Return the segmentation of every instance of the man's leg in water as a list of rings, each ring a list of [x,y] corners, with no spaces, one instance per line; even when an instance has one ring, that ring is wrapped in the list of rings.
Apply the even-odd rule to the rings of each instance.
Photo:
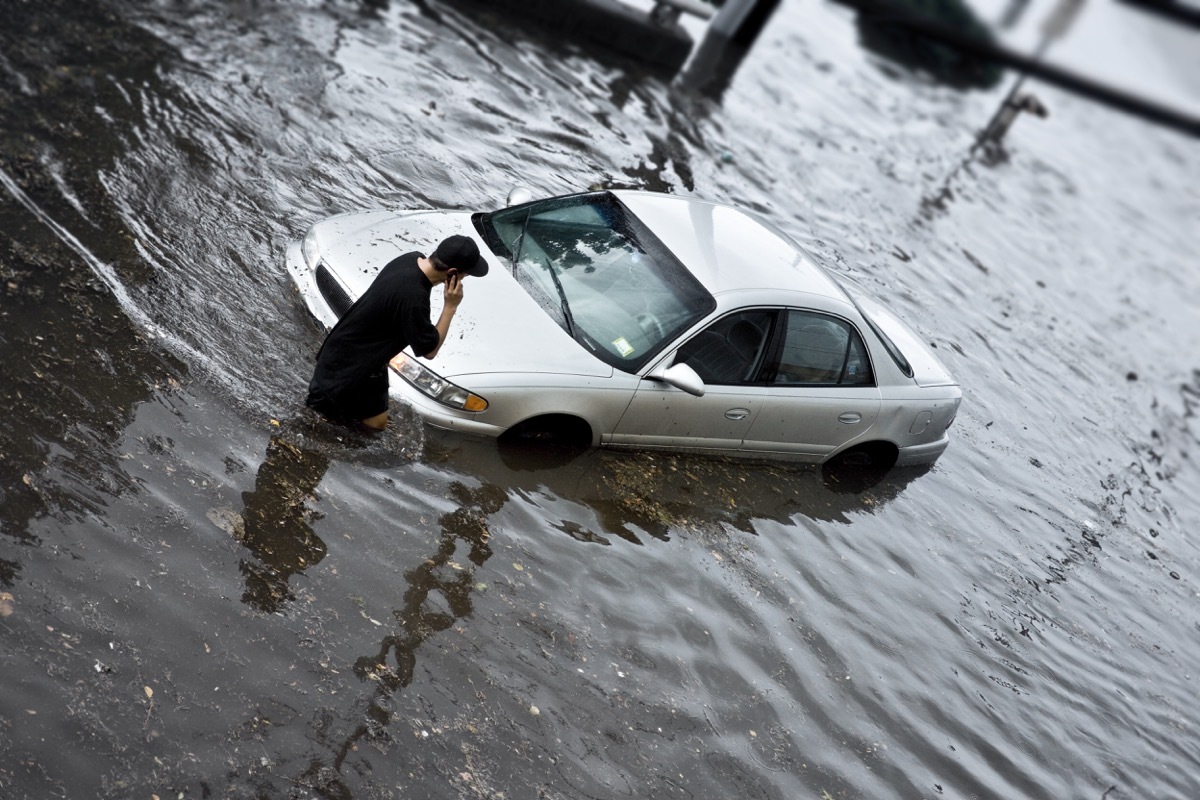
[[[362,424],[369,429],[377,431],[381,431],[385,429],[388,423],[389,416],[386,410],[384,412],[362,420]]]

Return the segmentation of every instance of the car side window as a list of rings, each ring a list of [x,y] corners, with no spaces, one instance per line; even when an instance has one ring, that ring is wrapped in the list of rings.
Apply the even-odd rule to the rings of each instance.
[[[753,383],[757,378],[770,337],[772,322],[775,315],[772,311],[757,309],[730,314],[718,320],[694,336],[679,349],[674,363],[685,363],[692,367],[706,384],[732,385]]]
[[[793,310],[787,314],[787,325],[774,381],[774,385],[874,385],[874,379],[863,341],[855,329],[845,321],[813,312]]]

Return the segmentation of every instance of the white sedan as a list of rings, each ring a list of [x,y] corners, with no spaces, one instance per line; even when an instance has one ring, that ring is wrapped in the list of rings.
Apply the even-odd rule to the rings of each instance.
[[[287,250],[287,267],[310,311],[330,328],[393,257],[415,250],[426,254],[451,233],[473,236],[491,267],[488,276],[465,281],[466,296],[434,365],[403,352],[391,363],[391,392],[434,427],[490,438],[548,437],[593,446],[651,448],[818,462],[849,454],[877,465],[932,464],[948,446],[948,431],[961,401],[961,388],[921,339],[874,300],[838,282],[785,234],[753,214],[722,204],[649,192],[603,191],[523,202],[520,191],[499,211],[374,211],[341,215],[317,223]]]

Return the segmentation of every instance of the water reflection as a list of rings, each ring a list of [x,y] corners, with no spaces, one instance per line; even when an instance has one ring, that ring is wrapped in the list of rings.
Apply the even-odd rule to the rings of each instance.
[[[264,614],[279,611],[296,598],[290,580],[325,559],[328,546],[311,527],[324,516],[318,509],[320,497],[317,490],[333,462],[343,461],[381,470],[394,469],[411,462],[414,432],[403,418],[381,434],[332,425],[307,409],[280,424],[268,442],[263,459],[257,470],[253,489],[243,493],[241,513],[223,507],[208,511],[210,522],[234,536],[249,552],[249,558],[240,559],[239,570],[246,581],[242,601]]]
[[[1002,13],[998,21],[998,25],[1001,29],[1010,30],[1015,27],[1030,5],[1030,0],[1008,0],[1008,4]]]
[[[254,490],[243,493],[243,513],[239,524],[234,524],[234,533],[253,555],[256,560],[242,559],[238,565],[246,581],[243,601],[266,614],[279,610],[294,596],[288,582],[292,576],[321,561],[327,553],[326,545],[312,529],[311,522],[319,516],[311,504],[316,495],[316,489],[329,467],[330,458],[318,449],[298,444],[281,435],[270,438],[264,460],[257,471]]]
[[[671,542],[673,532],[727,525],[752,534],[755,521],[767,519],[789,522],[797,516],[846,522],[856,513],[877,513],[925,470],[893,470],[885,474],[833,473],[810,467],[753,464],[681,454],[563,450],[510,446],[429,431],[423,460],[455,477],[447,489],[456,507],[438,519],[439,532],[433,551],[415,558],[405,573],[402,604],[392,612],[393,627],[371,651],[354,659],[353,672],[364,685],[372,687],[358,722],[346,736],[331,745],[328,757],[313,759],[295,781],[330,798],[352,797],[347,761],[367,743],[382,749],[395,741],[397,695],[409,687],[417,673],[418,651],[437,634],[452,630],[462,633],[475,611],[476,594],[488,588],[476,575],[492,556],[490,518],[511,502],[538,502],[536,498],[552,497],[583,506],[587,512],[548,522],[550,527],[586,544],[613,545],[616,539],[634,545]],[[314,543],[306,503],[330,459],[277,438],[273,440],[253,492],[247,493],[247,516],[260,513],[259,536],[255,552],[270,569],[268,601],[281,597],[279,582],[325,554],[323,546]]]
[[[692,524],[723,525],[753,533],[755,521],[769,520],[787,524],[797,517],[847,523],[855,513],[875,513],[928,470],[922,469],[873,470],[869,468],[825,469],[814,466],[737,460],[667,452],[591,450],[566,461],[557,454],[433,433],[427,442],[427,459],[470,475],[485,485],[504,487],[521,496],[546,495],[569,499],[586,506],[594,515],[598,529],[592,530],[578,520],[560,520],[556,528],[581,541],[609,544],[609,536],[642,545],[646,537],[668,542],[672,527]]]
[[[974,179],[972,167],[979,166],[991,169],[1008,164],[1011,156],[1004,137],[1019,116],[1024,115],[1045,118],[1049,113],[1037,97],[1031,94],[1013,92],[1003,101],[997,112],[985,127],[980,131],[964,156],[960,159],[936,188],[923,195],[920,201],[919,216],[915,221],[930,220],[947,213],[956,196],[956,187],[960,184]]]
[[[411,684],[416,670],[418,649],[430,638],[472,615],[476,572],[492,555],[488,517],[501,509],[508,498],[505,490],[490,484],[471,489],[462,482],[454,482],[449,490],[458,507],[440,518],[440,536],[435,550],[403,575],[406,586],[402,606],[394,611],[395,629],[381,640],[378,649],[355,660],[353,670],[359,680],[372,682],[375,688],[366,703],[362,721],[336,746],[329,764],[315,758],[296,783],[315,787],[325,797],[351,798],[351,790],[340,778],[345,761],[364,739],[381,743],[391,740],[389,728],[394,719],[392,698]]]
[[[431,432],[421,459],[450,477],[447,489],[455,508],[440,517],[432,549],[412,555],[390,626],[373,647],[353,660],[353,672],[363,689],[348,727],[341,730],[322,755],[310,757],[292,781],[326,798],[355,797],[356,775],[372,768],[363,755],[365,745],[384,753],[403,739],[400,696],[418,681],[419,650],[441,633],[469,634],[480,593],[488,588],[479,575],[493,555],[491,518],[511,503],[533,503],[549,527],[585,544],[669,546],[676,533],[726,526],[754,534],[756,521],[775,520],[794,530],[809,527],[795,524],[800,518],[850,524],[856,515],[878,513],[929,469],[896,469],[880,473],[740,462],[662,453],[524,449]],[[341,458],[320,441],[295,443],[284,433],[272,438],[252,491],[245,492],[246,543],[267,573],[247,571],[247,600],[268,611],[287,599],[287,579],[324,557],[326,547],[312,532],[310,501],[330,463]],[[1030,582],[1038,592],[1062,583],[1076,564],[1094,559],[1102,544],[1089,528],[1078,543],[1069,536],[1052,564],[1051,575]],[[554,504],[540,502],[548,498],[578,504],[570,516],[555,520]],[[378,439],[361,454],[345,453],[347,460],[379,461]],[[1019,634],[1032,638],[1034,617],[1019,612],[1015,617]],[[1189,415],[1198,394],[1193,387],[1184,392],[1183,407]],[[1048,515],[1042,522],[1067,533]],[[448,676],[464,692],[468,685]]]

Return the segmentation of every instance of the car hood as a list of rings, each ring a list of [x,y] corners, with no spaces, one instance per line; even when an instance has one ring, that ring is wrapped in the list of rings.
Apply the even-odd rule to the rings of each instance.
[[[920,387],[954,386],[959,384],[932,350],[910,327],[873,299],[856,292],[854,296],[860,307],[892,341],[908,361],[913,371],[913,379]]]
[[[487,373],[538,373],[610,377],[614,369],[594,357],[566,333],[513,278],[510,265],[494,255],[479,236],[467,212],[394,212],[380,211],[339,216],[321,223],[321,252],[326,265],[349,287],[352,298],[361,295],[384,265],[397,256],[414,250],[428,254],[445,238],[456,233],[474,238],[490,268],[485,278],[469,277],[464,282],[464,298],[455,315],[446,341],[430,366],[441,376],[451,379]],[[442,287],[434,287],[431,296],[431,317],[436,321],[442,309]]]

